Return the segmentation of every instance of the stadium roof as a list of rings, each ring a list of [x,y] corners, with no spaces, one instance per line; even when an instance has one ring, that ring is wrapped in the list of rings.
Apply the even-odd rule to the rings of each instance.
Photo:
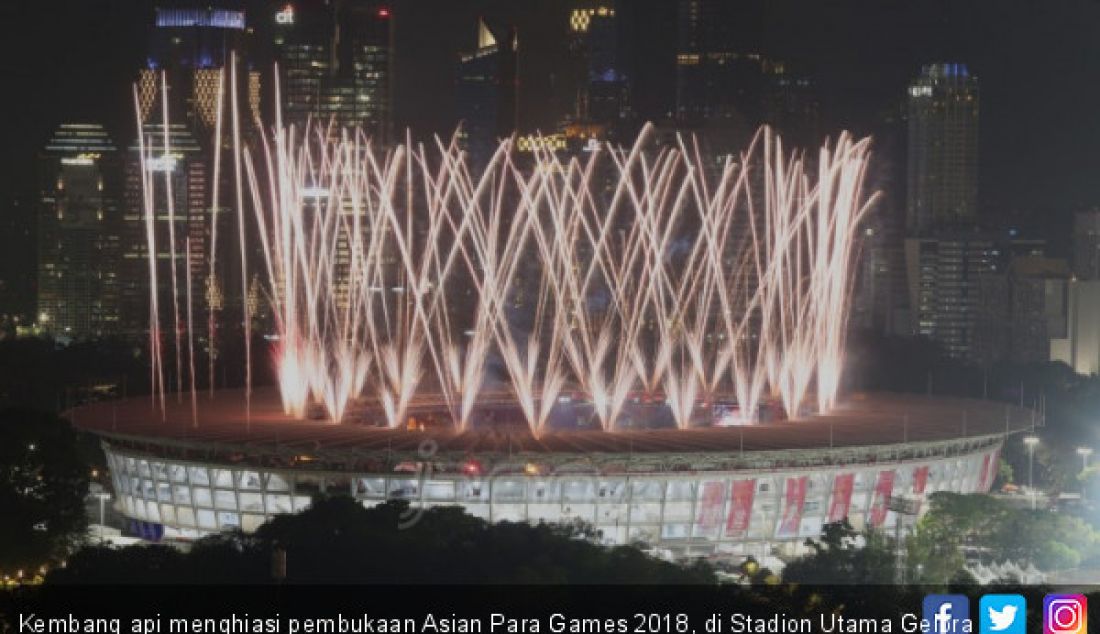
[[[361,465],[383,461],[388,469],[401,460],[426,460],[455,463],[475,457],[481,462],[520,464],[528,460],[556,464],[578,460],[601,464],[630,463],[620,468],[628,471],[662,469],[712,469],[716,464],[758,467],[905,459],[949,452],[963,444],[985,445],[1008,434],[1032,428],[1036,420],[1032,411],[992,401],[881,393],[849,395],[832,413],[803,419],[739,427],[653,430],[548,432],[535,439],[523,426],[471,430],[459,434],[444,427],[418,431],[382,428],[361,424],[292,419],[283,414],[276,390],[266,388],[253,393],[250,416],[246,416],[244,393],[237,390],[198,394],[197,417],[193,419],[189,395],[180,399],[168,394],[164,415],[149,397],[95,403],[69,411],[73,424],[113,442],[197,459],[220,455],[222,459],[295,465],[305,461],[318,468],[366,468]],[[413,416],[428,405],[422,403],[411,408]]]

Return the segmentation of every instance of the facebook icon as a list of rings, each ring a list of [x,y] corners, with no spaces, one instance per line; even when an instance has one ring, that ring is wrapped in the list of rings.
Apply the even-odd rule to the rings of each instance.
[[[926,628],[922,630],[934,634],[960,634],[971,631],[969,600],[966,595],[928,595],[923,599],[922,610],[922,619]]]

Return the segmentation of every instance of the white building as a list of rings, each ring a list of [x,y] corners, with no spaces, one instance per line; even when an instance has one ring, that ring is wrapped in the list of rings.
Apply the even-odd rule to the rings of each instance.
[[[1066,338],[1050,339],[1050,360],[1066,362],[1076,373],[1087,375],[1100,374],[1100,280],[1071,280],[1066,287]]]

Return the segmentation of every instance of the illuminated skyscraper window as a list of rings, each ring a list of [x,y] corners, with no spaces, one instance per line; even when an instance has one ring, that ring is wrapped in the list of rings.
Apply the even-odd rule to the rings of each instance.
[[[361,127],[376,140],[386,142],[391,134],[392,34],[393,17],[388,5],[376,2],[354,2],[340,0],[335,2],[288,4],[278,9],[271,17],[275,56],[280,68],[280,90],[284,120],[300,125],[310,118],[325,125],[332,121],[338,127]]]
[[[36,322],[44,330],[62,338],[78,339],[91,338],[117,333],[119,325],[119,282],[120,216],[118,202],[118,151],[101,124],[69,123],[58,127],[40,155],[40,204],[38,216],[38,301]]]
[[[908,231],[914,235],[925,234],[936,228],[974,224],[977,219],[979,92],[977,79],[964,64],[932,64],[924,67],[921,74],[910,84],[908,95],[908,190],[907,221]]]

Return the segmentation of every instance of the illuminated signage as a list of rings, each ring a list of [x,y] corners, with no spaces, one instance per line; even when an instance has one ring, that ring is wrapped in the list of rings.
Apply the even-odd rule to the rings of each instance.
[[[156,27],[163,28],[209,27],[244,30],[245,26],[245,15],[243,11],[239,11],[215,9],[171,9],[157,8],[156,13]]]
[[[288,5],[283,9],[275,14],[275,20],[277,24],[286,25],[290,25],[294,24],[294,14],[292,5]]]
[[[174,171],[178,160],[177,156],[165,154],[161,156],[152,158],[146,161],[146,167],[149,171],[170,172]]]
[[[579,9],[574,9],[569,18],[569,25],[572,31],[579,33],[587,32],[590,26],[592,17],[596,16],[604,18],[613,17],[615,14],[614,9],[605,6],[601,6],[597,8]]]
[[[587,152],[594,152],[599,150],[600,146],[600,142],[595,138],[589,138],[586,143],[582,148],[582,151]]]
[[[516,141],[516,146],[519,151],[524,152],[531,152],[539,150],[548,150],[552,151],[565,149],[567,145],[565,136],[560,134],[555,134],[546,136],[534,135],[529,135],[518,137]]]

